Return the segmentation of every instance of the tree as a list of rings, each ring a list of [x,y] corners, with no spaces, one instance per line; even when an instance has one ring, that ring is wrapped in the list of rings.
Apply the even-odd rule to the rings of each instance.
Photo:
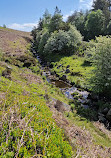
[[[7,25],[3,24],[3,28],[6,28],[6,26]]]
[[[47,9],[46,9],[45,13],[43,15],[43,27],[49,28],[47,27],[49,26],[51,19],[51,13],[50,15]]]
[[[43,54],[44,52],[44,48],[46,44],[48,39],[50,36],[50,35],[47,29],[43,29],[45,30],[43,31],[38,44],[38,50],[39,54]]]
[[[95,52],[93,60],[94,61],[94,65],[95,69],[93,73],[93,77],[91,79],[91,83],[93,83],[92,88],[93,86],[93,90],[99,94],[101,94],[106,97],[109,98],[110,98],[111,94],[111,37],[109,37],[109,38],[105,36],[103,37],[96,38],[96,43],[97,43],[96,45]]]
[[[38,23],[37,30],[40,31],[43,29],[43,20],[44,19],[40,18]]]
[[[90,12],[86,10],[86,12],[83,12],[82,10],[79,12],[75,11],[72,15],[68,17],[67,23],[71,23],[72,25],[76,26],[77,30],[79,30],[82,35],[84,38],[84,40],[87,40],[87,31],[85,27],[85,22],[86,24],[87,17],[89,13]]]
[[[32,33],[34,40],[34,47],[37,52],[43,56],[44,55],[51,53],[65,54],[69,55],[75,51],[78,46],[81,42],[82,41],[82,37],[79,31],[73,26],[68,23],[64,22],[62,19],[61,11],[56,7],[54,14],[51,18],[51,16],[46,9],[42,19],[40,19],[39,24],[37,28],[33,29]]]
[[[51,35],[46,44],[44,48],[44,53],[49,53],[47,54],[51,53],[49,54],[53,53],[62,54],[69,55],[73,53],[75,49],[76,50],[77,48],[79,43],[81,43],[82,39],[82,37],[80,33],[79,33],[75,27],[71,26],[70,27],[69,31],[66,31],[62,30],[56,31],[53,33]]]
[[[111,21],[110,21],[107,27],[107,34],[110,35],[111,35]]]
[[[105,17],[106,24],[107,26],[110,20],[110,4],[111,6],[110,0],[94,0],[93,3],[92,8],[93,6],[93,11],[97,11],[98,9],[102,10]]]
[[[88,30],[88,38],[90,39],[94,39],[96,35],[97,36],[102,35],[104,30],[105,17],[104,16],[101,10],[96,10],[98,11],[93,11],[88,15],[87,20],[85,25],[86,27],[87,32]]]
[[[58,8],[57,5],[54,13],[54,14],[51,19],[49,26],[49,32],[54,32],[55,30],[59,30],[62,23],[62,17],[61,12]]]
[[[82,11],[80,12],[76,12],[71,16],[68,17],[68,22],[69,22],[74,25],[75,25],[78,30],[82,33],[84,28],[84,24],[85,16],[83,12]]]
[[[60,9],[56,6],[55,10],[54,15],[61,14],[61,10],[58,10]]]

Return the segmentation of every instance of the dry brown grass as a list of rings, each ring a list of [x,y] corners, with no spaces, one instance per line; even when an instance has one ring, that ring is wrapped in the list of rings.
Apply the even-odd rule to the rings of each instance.
[[[15,56],[17,56],[21,54],[24,54],[25,51],[27,51],[26,47],[29,42],[31,39],[30,33],[26,32],[19,31],[8,29],[4,29],[0,28],[0,49],[1,47],[3,52],[4,51],[7,56],[17,55]]]
[[[75,150],[75,146],[77,148],[76,157],[74,154],[74,157],[79,158],[81,156],[83,158],[110,158],[111,156],[111,148],[105,147],[104,149],[102,146],[98,145],[95,144],[93,138],[88,130],[84,128],[84,129],[81,128],[77,126],[66,118],[62,112],[57,110],[54,105],[56,104],[54,100],[49,103],[48,104],[48,105],[53,113],[53,117],[57,124],[57,125],[63,129],[64,129],[65,134],[72,146]],[[97,124],[94,125],[98,127],[96,128],[101,128],[107,134],[108,134],[106,129],[105,128],[105,127],[103,128],[102,124],[95,123]],[[111,135],[110,131],[109,132]]]

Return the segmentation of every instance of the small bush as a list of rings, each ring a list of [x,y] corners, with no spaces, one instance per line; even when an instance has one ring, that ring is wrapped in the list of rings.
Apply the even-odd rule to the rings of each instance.
[[[65,32],[67,31],[60,30],[57,32],[56,30],[55,32],[51,34],[51,36],[48,40],[46,46],[45,44],[44,53],[55,53],[69,55],[73,53],[75,49],[77,49],[78,44],[82,41],[82,37],[80,33],[74,28],[76,27],[71,26],[70,27],[69,31]]]

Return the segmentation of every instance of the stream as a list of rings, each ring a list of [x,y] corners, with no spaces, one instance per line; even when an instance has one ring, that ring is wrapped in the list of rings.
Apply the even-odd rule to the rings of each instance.
[[[78,100],[81,105],[81,107],[86,108],[84,109],[88,109],[89,107],[88,102],[89,102],[88,98],[89,92],[76,87],[69,84],[68,83],[61,80],[59,80],[53,75],[51,75],[50,69],[43,64],[39,56],[37,56],[37,58],[40,64],[41,64],[41,68],[43,71],[42,75],[45,76],[49,84],[50,83],[54,85],[59,88],[60,88],[60,89],[68,99],[72,99],[73,100],[78,99]],[[77,97],[78,95],[78,98]]]

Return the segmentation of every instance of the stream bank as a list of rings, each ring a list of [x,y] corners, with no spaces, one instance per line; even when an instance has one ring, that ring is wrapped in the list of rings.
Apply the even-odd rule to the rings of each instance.
[[[98,120],[102,123],[109,129],[111,128],[111,108],[109,107],[104,107],[101,109],[99,109],[99,107],[101,103],[100,98],[96,95],[92,93],[86,89],[81,88],[80,86],[73,85],[65,78],[66,74],[63,74],[63,76],[61,79],[56,73],[52,73],[51,70],[50,66],[46,63],[43,62],[40,57],[36,54],[36,56],[41,66],[40,68],[42,71],[42,76],[46,76],[45,77],[48,83],[52,84],[60,89],[63,94],[69,99],[69,102],[72,112],[75,108],[77,112],[77,113],[83,117],[85,117],[89,120],[94,121],[98,121]]]

